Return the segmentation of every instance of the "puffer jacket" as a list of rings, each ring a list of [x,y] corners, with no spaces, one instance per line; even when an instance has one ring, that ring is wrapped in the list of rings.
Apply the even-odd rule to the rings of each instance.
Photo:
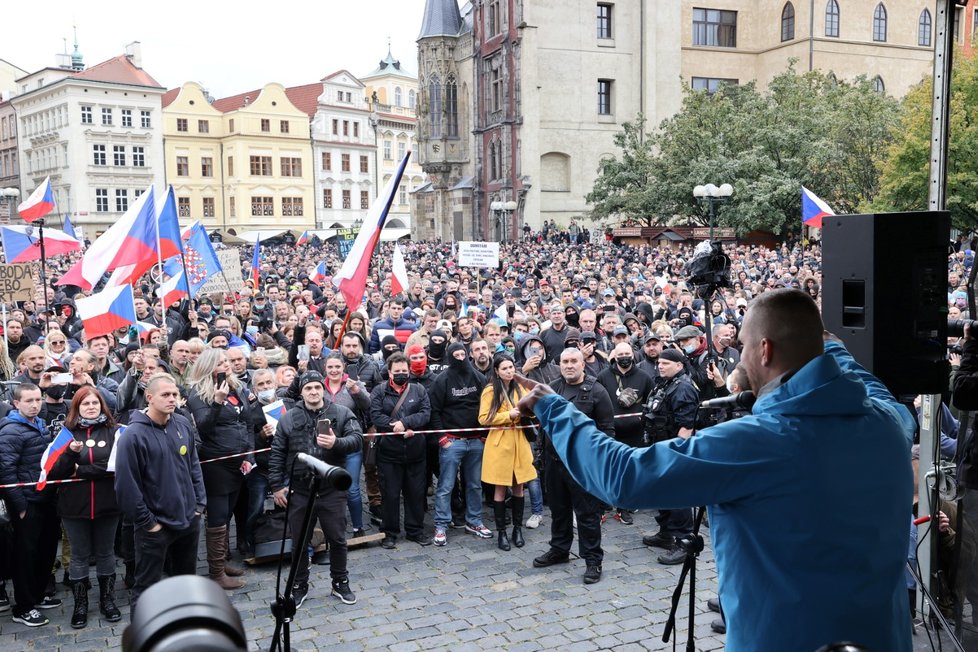
[[[269,487],[275,492],[286,486],[298,452],[305,453],[334,466],[343,466],[347,455],[362,450],[363,440],[360,423],[350,409],[332,402],[317,410],[309,410],[301,400],[282,417],[272,440],[272,449],[269,464]],[[320,419],[330,419],[337,440],[331,449],[324,449],[316,444],[317,424]],[[302,464],[296,464],[295,489],[302,491],[312,473]],[[333,490],[327,483],[320,489],[320,494]]]
[[[423,385],[410,382],[404,391],[410,391],[410,395],[406,398],[395,416],[391,417],[394,408],[401,396],[389,382],[376,386],[371,394],[370,414],[372,423],[376,428],[378,433],[393,433],[391,423],[401,421],[406,429],[420,430],[426,427],[430,419],[431,409],[428,394]],[[378,461],[397,463],[411,463],[424,460],[426,452],[426,439],[424,435],[405,438],[401,432],[397,434],[385,434],[378,437],[377,454]]]
[[[0,423],[0,484],[31,483],[38,481],[40,472],[40,461],[50,441],[44,422],[38,418],[29,421],[17,411],[12,411]],[[29,503],[39,503],[53,501],[56,495],[56,485],[49,485],[39,493],[34,486],[8,488],[1,490],[11,512],[18,513],[26,511]]]
[[[114,476],[107,471],[108,462],[115,443],[115,429],[101,424],[92,427],[77,426],[72,432],[75,439],[86,443],[78,454],[68,448],[57,461],[49,475],[49,479],[83,478],[86,482],[74,482],[58,485],[58,514],[64,518],[92,519],[119,514],[114,485]]]
[[[250,450],[254,440],[246,390],[242,388],[236,392],[232,391],[223,404],[207,403],[192,389],[189,393],[188,402],[200,439],[200,457],[202,461],[217,457],[242,453]],[[239,466],[244,459],[254,462],[252,458],[238,458],[230,461]]]

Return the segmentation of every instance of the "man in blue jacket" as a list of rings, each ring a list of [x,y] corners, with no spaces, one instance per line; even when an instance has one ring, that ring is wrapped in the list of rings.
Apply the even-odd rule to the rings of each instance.
[[[816,304],[801,291],[787,289],[762,293],[748,309],[741,335],[743,351],[741,364],[758,396],[751,415],[702,430],[690,438],[659,442],[646,449],[632,449],[609,438],[565,400],[539,385],[520,403],[521,410],[535,413],[573,477],[587,490],[608,503],[637,508],[671,508],[704,503],[709,509],[719,577],[719,590],[728,625],[727,652],[762,649],[811,651],[832,642],[851,641],[874,651],[905,652],[911,650],[911,626],[903,573],[908,543],[907,515],[913,494],[910,447],[915,425],[911,416],[875,377],[859,366],[835,337],[825,333]],[[860,503],[873,505],[872,518],[850,508],[856,495]],[[873,460],[873,472],[866,473],[865,460]]]

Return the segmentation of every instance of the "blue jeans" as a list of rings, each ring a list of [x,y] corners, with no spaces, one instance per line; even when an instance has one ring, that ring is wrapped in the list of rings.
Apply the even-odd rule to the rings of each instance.
[[[542,515],[543,513],[543,493],[541,483],[538,476],[527,483],[526,487],[529,494],[531,507],[531,514]]]
[[[476,526],[482,525],[482,501],[481,470],[484,447],[483,442],[477,438],[451,439],[448,447],[439,447],[439,458],[440,472],[435,497],[435,515],[434,519],[436,528],[446,529],[452,519],[451,501],[452,491],[457,478],[459,465],[462,465],[465,483],[464,492],[466,508],[466,523]]]
[[[254,536],[254,528],[264,509],[264,504],[269,486],[269,481],[266,475],[257,471],[253,471],[246,476],[245,488],[248,496],[248,505],[245,528],[245,532],[237,534],[239,541],[243,539],[254,548],[255,543]]]
[[[359,452],[347,454],[344,466],[346,470],[350,475],[352,479],[352,483],[350,487],[347,491],[347,502],[350,514],[351,525],[354,530],[359,530],[363,529],[363,520],[362,501],[360,485],[360,478],[362,467],[363,455],[362,451],[357,451]]]

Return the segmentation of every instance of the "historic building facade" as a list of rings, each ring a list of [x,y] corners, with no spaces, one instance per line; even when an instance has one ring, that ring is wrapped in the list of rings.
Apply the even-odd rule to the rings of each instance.
[[[17,162],[20,171],[22,198],[28,195],[49,175],[59,214],[71,213],[74,225],[86,238],[93,239],[122,216],[132,202],[151,185],[163,184],[163,144],[161,123],[161,100],[164,90],[142,67],[139,43],[127,45],[125,54],[85,69],[79,56],[70,65],[45,68],[18,79],[16,93],[11,101],[17,120]],[[51,216],[48,223],[57,224],[60,218]]]
[[[419,36],[419,159],[431,182],[414,194],[415,238],[512,240],[526,224],[538,229],[547,219],[565,224],[588,213],[585,197],[592,188],[601,158],[617,154],[612,139],[624,123],[644,114],[650,129],[680,109],[684,83],[711,93],[721,83],[767,82],[794,61],[797,70],[822,69],[846,80],[865,74],[881,91],[900,96],[932,71],[934,19],[925,0],[714,0],[710,2],[596,1],[589,4],[564,0],[480,0],[459,6],[456,0],[427,0]]]
[[[363,83],[376,139],[378,163],[378,191],[382,190],[397,170],[405,154],[410,151],[412,155],[402,177],[389,212],[386,229],[411,229],[413,225],[410,199],[413,192],[425,183],[424,173],[417,155],[417,109],[418,87],[417,77],[405,69],[388,49],[387,56],[379,62],[378,67],[360,78]]]

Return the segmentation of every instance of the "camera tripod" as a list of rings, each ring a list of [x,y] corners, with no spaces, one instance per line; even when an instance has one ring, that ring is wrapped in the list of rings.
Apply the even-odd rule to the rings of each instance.
[[[698,554],[704,550],[704,539],[699,533],[706,507],[698,507],[696,511],[692,533],[682,538],[677,540],[677,544],[685,553],[685,559],[678,584],[673,592],[670,612],[663,633],[662,642],[668,642],[676,626],[676,619],[680,601],[687,576],[689,577],[689,598],[686,652],[695,652],[694,641],[696,566]]]

